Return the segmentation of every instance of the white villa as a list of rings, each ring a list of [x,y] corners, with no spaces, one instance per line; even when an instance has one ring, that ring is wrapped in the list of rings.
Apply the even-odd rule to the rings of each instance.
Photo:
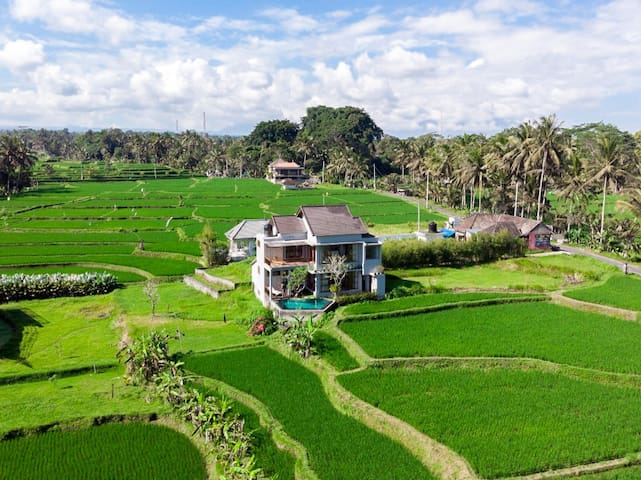
[[[385,276],[383,272],[381,255],[382,249],[378,238],[368,233],[367,228],[359,217],[353,217],[347,205],[332,205],[330,206],[301,206],[295,215],[275,215],[264,225],[264,231],[256,236],[256,259],[252,267],[252,280],[255,294],[266,307],[271,307],[273,301],[287,296],[287,278],[290,272],[298,267],[305,267],[308,271],[306,288],[317,298],[331,297],[329,276],[324,271],[324,260],[334,252],[347,257],[348,272],[343,282],[341,293],[374,292],[381,299],[385,294]]]

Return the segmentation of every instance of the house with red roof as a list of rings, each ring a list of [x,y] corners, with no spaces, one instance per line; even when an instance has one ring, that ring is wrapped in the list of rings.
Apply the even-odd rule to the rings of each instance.
[[[268,170],[267,179],[273,183],[281,185],[285,189],[295,189],[299,187],[309,180],[309,176],[304,173],[304,169],[296,163],[283,160],[284,159],[277,159],[268,166]]]
[[[551,228],[541,221],[504,214],[487,214],[477,213],[467,217],[455,225],[455,235],[457,239],[466,239],[475,234],[482,233],[492,234],[502,232],[507,232],[516,237],[520,237],[526,240],[529,249],[550,249],[552,232]]]

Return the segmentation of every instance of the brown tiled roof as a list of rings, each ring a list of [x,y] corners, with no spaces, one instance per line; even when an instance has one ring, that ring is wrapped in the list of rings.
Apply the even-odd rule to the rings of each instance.
[[[294,162],[290,162],[282,159],[278,159],[269,164],[270,168],[286,168],[291,169],[302,168],[298,164]]]
[[[306,229],[304,223],[301,218],[295,215],[276,215],[272,217],[270,222],[275,226],[278,233],[282,234],[286,234],[305,233]]]
[[[490,233],[495,233],[501,230],[507,230],[516,235],[523,236],[527,235],[538,226],[543,223],[540,221],[504,214],[473,214],[462,220],[455,228],[457,232],[464,232],[467,230],[475,230],[479,232]]]
[[[347,205],[330,205],[328,206],[303,206],[299,208],[298,216],[305,218],[310,227],[312,234],[316,236],[343,235],[356,234],[368,234],[367,229],[360,217],[353,217]]]

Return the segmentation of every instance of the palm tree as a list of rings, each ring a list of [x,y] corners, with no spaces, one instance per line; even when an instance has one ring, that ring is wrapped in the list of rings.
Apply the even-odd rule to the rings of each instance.
[[[545,117],[541,117],[535,126],[534,133],[532,157],[540,167],[540,173],[538,189],[537,206],[537,220],[541,220],[544,187],[546,168],[553,167],[560,168],[564,156],[563,141],[563,133],[555,115]]]
[[[603,239],[605,220],[605,206],[608,187],[612,185],[616,188],[617,182],[627,176],[627,172],[623,164],[624,157],[622,147],[621,137],[609,134],[601,134],[596,137],[592,151],[593,157],[593,163],[590,164],[590,177],[585,184],[602,182],[602,195],[601,218],[600,233],[601,243]]]
[[[533,156],[533,149],[534,129],[531,123],[527,122],[520,125],[512,131],[508,139],[508,145],[503,158],[509,171],[514,181],[515,194],[514,197],[514,216],[518,216],[519,194],[519,189],[522,185],[525,190],[528,183],[526,178],[531,166],[531,160]]]
[[[569,231],[573,224],[577,224],[578,220],[577,215],[583,210],[581,206],[586,204],[587,197],[585,176],[584,159],[575,151],[570,155],[568,165],[565,171],[566,178],[564,188],[558,194],[559,198],[565,200],[567,205],[569,202],[569,209],[566,214],[567,223],[566,226],[566,232]]]
[[[457,171],[458,176],[458,180],[465,190],[468,185],[470,186],[470,212],[474,211],[478,191],[478,210],[481,211],[481,204],[483,184],[483,180],[486,170],[484,154],[485,137],[478,135],[463,134],[455,139],[455,154],[460,166]]]
[[[31,172],[36,160],[35,155],[19,137],[12,135],[2,135],[0,138],[0,189],[7,196],[19,191],[30,184],[31,176]]]

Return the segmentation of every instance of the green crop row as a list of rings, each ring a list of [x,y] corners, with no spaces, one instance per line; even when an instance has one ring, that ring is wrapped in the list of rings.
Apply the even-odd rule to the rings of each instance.
[[[204,462],[198,450],[185,435],[163,426],[137,423],[105,424],[104,425],[75,431],[58,431],[0,442],[0,461],[3,477],[14,479],[57,478],[69,480],[128,478],[179,479],[191,480],[207,478]]]
[[[343,310],[344,317],[349,317],[355,315],[366,315],[415,309],[432,306],[474,301],[485,300],[519,298],[538,298],[542,295],[532,294],[520,294],[504,293],[482,292],[470,292],[468,293],[432,293],[385,300],[386,301],[375,301],[359,303],[346,306]]]
[[[139,423],[113,423],[81,430],[59,431],[0,442],[0,463],[4,475],[13,480],[39,478],[63,478],[68,480],[128,478],[181,479],[190,480],[207,478],[205,466],[198,450],[184,435],[164,426]]]
[[[0,265],[10,266],[15,266],[22,265],[26,266],[37,265],[46,265],[84,263],[94,263],[108,265],[117,265],[137,268],[157,276],[175,276],[193,273],[194,269],[201,266],[193,262],[168,258],[134,255],[113,254],[109,255],[99,254],[88,255],[68,254],[66,255],[0,257]]]
[[[67,244],[31,245],[27,247],[20,245],[15,246],[11,245],[6,245],[2,247],[2,252],[6,257],[2,260],[11,263],[11,257],[41,257],[61,255],[85,255],[108,254],[131,254],[137,245],[135,242],[130,244],[106,244],[102,245],[98,244]]]
[[[460,357],[472,356],[497,357],[526,357],[613,372],[641,373],[641,325],[635,323],[597,314],[578,311],[544,302],[536,302],[451,309],[409,316],[341,323],[340,328],[352,337],[373,357],[449,356]]]
[[[569,378],[557,374],[534,371],[523,371],[500,368],[483,370],[447,368],[374,369],[339,376],[340,383],[359,397],[401,419],[463,455],[483,479],[519,475],[625,456],[641,449],[641,419],[638,414],[641,394],[638,388],[613,387]]]
[[[219,379],[253,395],[263,402],[283,425],[287,433],[299,441],[306,447],[312,468],[320,478],[353,479],[373,478],[380,479],[428,479],[433,478],[419,462],[398,444],[366,427],[352,418],[339,413],[330,403],[317,376],[302,366],[265,347],[259,347],[190,357],[185,359],[186,368],[198,374]]]
[[[144,230],[161,230],[167,228],[173,228],[186,225],[199,224],[196,220],[180,219],[173,219],[153,220],[149,219],[132,217],[126,220],[113,219],[109,218],[89,220],[75,220],[71,219],[67,220],[63,219],[57,220],[13,220],[9,222],[10,228],[21,229],[48,229],[81,230],[119,230],[132,232]]]
[[[594,303],[632,310],[641,311],[641,280],[633,276],[617,275],[613,275],[600,285],[570,291],[563,293],[567,297],[587,302]]]
[[[323,359],[334,367],[337,371],[346,371],[360,367],[358,363],[347,351],[341,342],[331,335],[324,331],[318,331],[314,336],[314,346],[316,351]]]

